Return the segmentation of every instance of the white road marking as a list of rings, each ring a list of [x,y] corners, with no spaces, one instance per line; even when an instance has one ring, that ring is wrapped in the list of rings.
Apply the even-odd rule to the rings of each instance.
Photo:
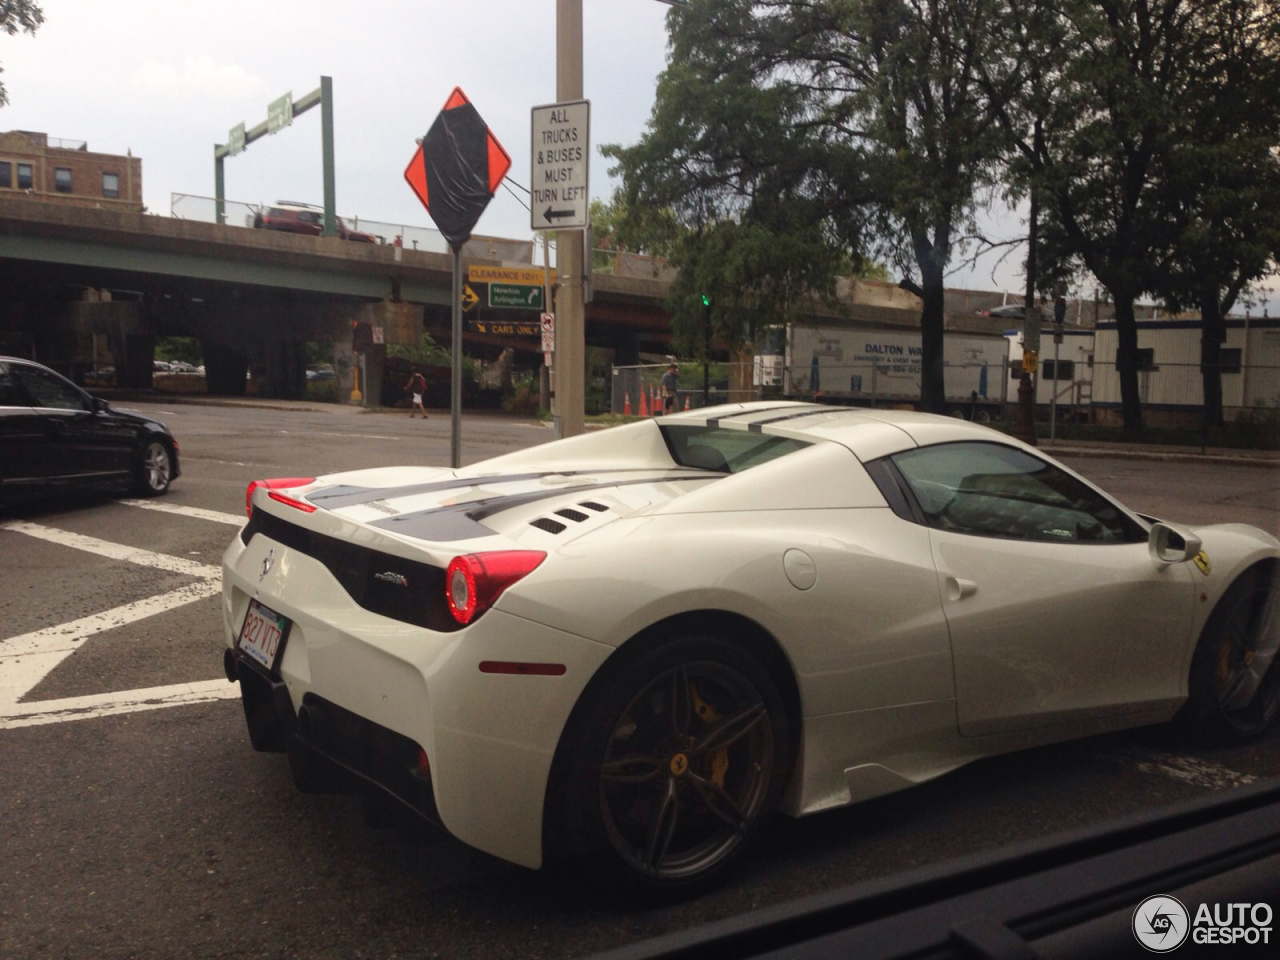
[[[55,626],[0,640],[0,716],[8,713],[22,696],[32,689],[64,660],[78,649],[81,642],[93,636],[218,594],[221,590],[220,582],[203,580],[167,593],[151,597]]]
[[[239,688],[222,679],[26,703],[18,702],[90,637],[182,606],[218,595],[221,591],[221,568],[24,521],[1,524],[0,528],[112,559],[196,577],[196,581],[164,594],[153,596],[62,624],[0,640],[0,729],[92,718],[237,697]],[[230,523],[233,515],[203,511],[219,522]]]
[[[85,535],[21,521],[15,521],[2,525],[0,529],[20,533],[57,544],[81,550],[111,559],[129,562],[158,569],[204,578],[221,578],[221,568],[177,557],[114,543]]]
[[[6,729],[93,718],[235,698],[239,698],[239,686],[222,679],[94,695],[13,705],[7,708],[7,715],[0,715],[0,729]]]
[[[306,431],[306,436],[324,436],[346,438],[375,439],[386,440],[400,440],[404,438],[400,436],[360,434],[354,433],[322,432],[316,431]],[[289,434],[291,431],[283,430],[279,430],[278,433],[283,434]]]
[[[159,501],[149,500],[126,499],[117,502],[130,506],[231,525],[241,527],[246,523],[246,518],[238,514],[232,514],[200,508]]]
[[[1221,765],[1194,757],[1175,755],[1134,745],[1114,750],[1095,753],[1096,757],[1132,766],[1142,773],[1159,775],[1195,786],[1214,791],[1241,787],[1257,782],[1257,777],[1235,771]]]

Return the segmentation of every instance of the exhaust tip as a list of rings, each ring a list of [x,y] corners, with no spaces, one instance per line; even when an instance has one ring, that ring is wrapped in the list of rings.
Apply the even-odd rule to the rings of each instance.
[[[306,742],[314,744],[321,720],[318,709],[309,704],[305,704],[300,707],[297,717],[299,737]]]
[[[238,681],[238,671],[235,656],[232,650],[226,649],[224,652],[224,670],[226,677],[229,682],[234,683]]]

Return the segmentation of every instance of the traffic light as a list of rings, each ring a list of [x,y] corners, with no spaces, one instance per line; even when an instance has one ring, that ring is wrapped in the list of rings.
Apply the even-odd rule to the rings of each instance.
[[[353,321],[352,344],[352,348],[354,352],[361,354],[367,353],[373,345],[371,328],[369,324]]]
[[[709,295],[703,294],[701,297],[701,301],[704,307],[709,307],[711,304],[711,299]]]

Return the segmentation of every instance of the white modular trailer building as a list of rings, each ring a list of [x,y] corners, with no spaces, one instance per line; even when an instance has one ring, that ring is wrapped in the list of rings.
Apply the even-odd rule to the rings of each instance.
[[[786,396],[861,404],[895,404],[919,401],[921,394],[922,345],[920,331],[847,328],[789,324],[787,331],[783,392]],[[976,404],[989,415],[1003,402],[1009,346],[1003,335],[948,332],[944,336],[944,387],[947,399],[959,411],[968,415]]]
[[[1139,393],[1144,410],[1195,411],[1203,407],[1203,391],[1200,357],[1201,321],[1179,320],[1138,321]],[[1260,409],[1280,408],[1280,318],[1230,318],[1226,322],[1226,340],[1222,347],[1222,381],[1224,416],[1230,421]],[[1115,321],[1101,322],[1095,332],[1092,397],[1095,410],[1100,412],[1121,406],[1120,383],[1116,362],[1118,343]]]
[[[1064,325],[1063,343],[1054,345],[1052,324],[1042,325],[1035,401],[1037,405],[1049,406],[1056,397],[1058,406],[1085,409],[1091,404],[1094,355],[1094,329]],[[1016,404],[1021,375],[1023,351],[1023,335],[1021,330],[1009,330],[1004,333],[1010,344],[1009,372],[1006,382],[1006,400]],[[1055,346],[1058,354],[1055,361]]]

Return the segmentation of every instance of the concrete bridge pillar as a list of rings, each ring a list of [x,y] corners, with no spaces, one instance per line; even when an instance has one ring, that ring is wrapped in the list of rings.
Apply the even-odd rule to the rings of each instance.
[[[262,342],[252,365],[258,397],[273,399],[306,399],[306,349],[304,340],[268,339]]]
[[[68,303],[67,310],[72,334],[67,343],[68,356],[59,358],[59,365],[80,370],[92,360],[94,335],[104,335],[116,370],[117,386],[148,390],[152,384],[155,337],[154,323],[144,316],[137,302],[101,300],[94,299]]]
[[[614,350],[615,354],[614,361],[614,366],[631,366],[639,363],[639,341],[635,330],[619,330],[614,339]]]
[[[207,391],[212,395],[231,396],[243,396],[246,390],[246,374],[248,370],[248,360],[244,354],[217,341],[207,338],[201,338],[202,356],[206,372]]]

